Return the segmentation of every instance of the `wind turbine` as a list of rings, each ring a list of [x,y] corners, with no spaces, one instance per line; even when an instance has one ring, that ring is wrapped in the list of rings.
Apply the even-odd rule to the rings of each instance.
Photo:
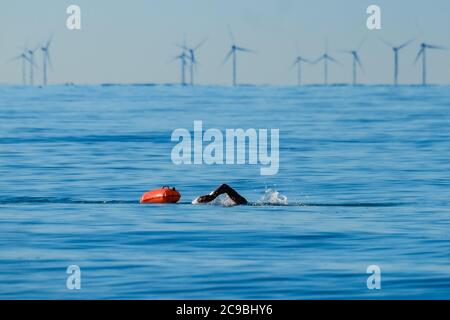
[[[23,85],[26,85],[26,64],[27,62],[31,64],[31,61],[27,55],[26,52],[24,52],[19,55],[11,59],[10,61],[21,60],[22,62],[22,81]]]
[[[324,61],[324,84],[327,85],[328,83],[328,61],[338,64],[340,64],[341,63],[328,54],[328,46],[326,43],[325,49],[325,53],[321,56],[315,61],[312,63],[315,64],[321,61]]]
[[[399,51],[407,46],[412,43],[415,39],[410,40],[404,43],[399,46],[396,46],[389,42],[383,39],[380,40],[385,43],[388,46],[392,48],[394,55],[394,85],[398,85],[399,65]]]
[[[232,43],[230,51],[229,51],[224,60],[222,64],[222,65],[226,63],[229,58],[232,57],[232,80],[233,86],[237,86],[237,70],[236,66],[237,60],[237,53],[238,51],[250,53],[255,53],[255,51],[245,48],[236,45],[233,34],[232,33],[230,29],[229,30],[230,38]]]
[[[188,55],[186,53],[186,37],[187,36],[183,35],[183,40],[181,45],[177,44],[176,46],[182,49],[181,53],[174,58],[173,58],[171,62],[175,61],[176,60],[180,60],[181,75],[180,84],[183,86],[187,85],[186,84],[186,70],[187,62],[189,59]]]
[[[302,63],[304,62],[311,63],[311,61],[305,58],[304,58],[298,54],[294,62],[291,67],[291,71],[296,65],[297,67],[297,72],[298,86],[301,86],[302,84]]]
[[[34,54],[38,47],[37,47],[33,49],[29,49],[27,48],[25,49],[28,54],[29,61],[30,65],[30,77],[29,84],[32,86],[34,84],[34,80],[33,67],[37,67],[36,66],[34,63]]]
[[[195,55],[195,51],[199,49],[206,41],[206,39],[205,39],[196,46],[192,48],[188,47],[185,45],[182,46],[183,49],[187,51],[190,65],[190,85],[194,85],[194,69],[196,68],[197,62]]]
[[[355,85],[357,84],[357,70],[358,66],[363,72],[363,68],[361,60],[358,53],[364,41],[362,41],[358,48],[355,50],[345,50],[341,52],[349,54],[352,56],[352,84]]]
[[[422,85],[426,86],[427,82],[427,77],[426,58],[426,51],[427,49],[431,49],[446,50],[446,48],[442,46],[433,45],[425,43],[421,43],[420,48],[420,49],[415,60],[415,64],[419,59],[421,56],[422,58]]]
[[[172,61],[172,62],[176,60],[180,60],[181,74],[181,78],[180,82],[182,86],[186,85],[185,74],[186,67],[187,63],[188,57],[185,51],[183,49],[182,53],[175,57]]]
[[[50,57],[49,48],[52,41],[52,37],[50,37],[50,38],[45,44],[41,46],[41,50],[43,55],[43,85],[46,86],[47,84],[47,62],[51,68],[52,65]]]

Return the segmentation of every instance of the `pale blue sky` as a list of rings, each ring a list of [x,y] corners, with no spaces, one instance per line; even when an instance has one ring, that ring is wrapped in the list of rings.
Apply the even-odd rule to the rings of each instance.
[[[8,59],[20,53],[20,48],[27,43],[31,47],[45,40],[52,33],[54,40],[51,50],[54,68],[49,74],[49,83],[153,82],[158,83],[177,82],[179,78],[179,64],[168,62],[179,52],[174,43],[181,42],[184,33],[189,43],[196,43],[205,38],[209,39],[198,52],[199,67],[197,77],[198,82],[204,84],[220,84],[231,83],[231,65],[220,66],[230,45],[227,28],[230,24],[239,45],[257,50],[258,54],[243,54],[238,57],[239,81],[244,83],[295,84],[296,73],[288,70],[295,57],[297,41],[304,56],[314,59],[323,53],[325,38],[329,40],[330,54],[343,63],[344,67],[330,66],[330,82],[347,82],[351,80],[351,57],[341,54],[337,50],[354,48],[366,36],[367,40],[360,52],[366,71],[359,77],[362,83],[390,83],[392,79],[392,51],[378,40],[379,35],[392,42],[400,43],[414,37],[450,47],[450,0],[371,0],[155,0],[73,0],[69,1],[61,0],[2,0],[0,6],[0,83],[21,83],[20,62],[6,63]],[[450,51],[436,51],[429,54],[429,81],[433,83],[450,83]],[[420,79],[420,67],[412,64],[420,43],[416,42],[400,53],[400,83],[417,83]],[[66,6],[76,4],[82,8],[82,31],[70,31],[65,28]],[[369,4],[378,4],[382,9],[382,31],[368,31],[366,27],[366,9]],[[306,66],[304,72],[304,82],[309,83],[322,82],[322,66]],[[36,81],[40,82],[42,78],[40,52],[36,57],[40,68],[36,72]]]

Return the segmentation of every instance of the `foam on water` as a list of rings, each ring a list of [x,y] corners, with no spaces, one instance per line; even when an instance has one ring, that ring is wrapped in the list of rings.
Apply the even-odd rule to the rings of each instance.
[[[218,197],[213,201],[209,204],[214,205],[218,205],[226,207],[231,207],[236,205],[236,204],[227,194],[223,194]]]
[[[266,189],[263,196],[257,201],[256,202],[257,205],[288,205],[288,200],[287,196],[283,195],[279,192],[278,191],[271,188],[266,188]]]

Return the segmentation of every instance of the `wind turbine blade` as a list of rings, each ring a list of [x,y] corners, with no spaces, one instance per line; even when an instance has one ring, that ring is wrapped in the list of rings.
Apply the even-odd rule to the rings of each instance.
[[[358,54],[354,54],[356,55],[354,56],[356,61],[358,64],[360,68],[360,69],[364,71],[364,69],[362,63]]]
[[[22,51],[27,52],[29,51],[29,47],[28,46],[29,42],[28,39],[25,43],[25,44],[21,49]]]
[[[314,61],[313,60],[312,64],[316,64],[321,61],[326,57],[322,56],[320,57]]]
[[[233,50],[231,49],[226,56],[224,60],[221,65],[224,65],[228,60],[232,54],[233,52]]]
[[[295,46],[297,54],[297,56],[301,56],[300,55],[299,43],[297,42],[296,41]]]
[[[185,45],[176,44],[175,46],[183,50],[187,50],[185,51],[189,50]]]
[[[16,56],[6,61],[7,62],[9,63],[16,60],[27,57],[23,55],[25,54],[21,54],[21,55]]]
[[[228,32],[230,37],[230,39],[233,45],[234,43],[235,45],[235,39],[232,31],[230,25],[228,25],[227,28],[228,28]]]
[[[414,41],[416,40],[414,39],[412,39],[408,41],[398,47],[398,50],[400,50],[404,48],[410,44]]]
[[[182,43],[183,47],[186,47],[186,33],[183,33],[183,42]]]
[[[434,45],[426,45],[427,48],[431,49],[446,50],[447,50],[447,48],[442,46]]]
[[[28,49],[29,53],[34,54],[36,51],[37,50],[42,46],[39,45],[35,45],[37,46],[33,47],[33,49]]]
[[[337,64],[342,65],[339,61],[330,56],[328,56],[328,60],[329,60]]]
[[[32,67],[37,68],[38,68],[37,64],[29,58],[27,58],[27,60],[30,64]]]
[[[388,41],[380,37],[379,36],[379,40],[385,44],[386,45],[392,48],[396,47],[395,46],[395,45]]]
[[[52,62],[49,51],[46,51],[46,58],[48,62],[51,69],[53,69]]]
[[[178,55],[176,56],[169,61],[169,63],[171,63],[177,60],[182,59],[182,55]]]
[[[365,37],[360,43],[356,51],[359,51],[361,49],[367,38]]]
[[[47,50],[50,46],[52,42],[53,36],[54,35],[50,36],[50,37],[47,42],[45,46],[45,47]]]
[[[173,45],[183,50],[188,50],[188,48],[186,44],[186,36],[184,33],[182,39],[181,43],[174,43]]]
[[[292,70],[300,61],[298,57],[294,62],[289,69],[290,70]]]
[[[256,51],[254,50],[249,49],[241,47],[236,47],[236,50],[244,52],[252,53],[256,53]]]
[[[418,63],[417,62],[423,53],[424,49],[422,48],[421,48],[418,53],[414,61],[414,63]]]
[[[204,45],[204,44],[207,40],[207,38],[205,38],[205,39],[201,41],[198,45],[193,48],[194,51],[198,49],[202,46]]]
[[[31,64],[35,66],[34,63],[35,62],[32,62],[30,58],[28,56],[24,55],[21,57]]]

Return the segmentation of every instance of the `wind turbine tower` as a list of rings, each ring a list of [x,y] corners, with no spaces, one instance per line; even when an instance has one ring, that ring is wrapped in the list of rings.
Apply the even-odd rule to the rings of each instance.
[[[30,65],[29,83],[32,87],[34,84],[34,74],[33,69],[36,65],[34,63],[34,54],[37,49],[38,48],[33,48],[35,49],[26,49],[26,51],[28,54],[29,63]]]
[[[173,59],[172,62],[176,60],[180,60],[181,75],[180,80],[180,84],[184,86],[185,84],[186,86],[186,77],[185,79],[186,68],[188,57],[185,51],[183,50],[180,54]]]
[[[45,44],[41,46],[41,50],[43,55],[43,85],[46,86],[47,84],[47,62],[50,67],[52,66],[51,62],[49,49],[52,39],[51,37]]]
[[[311,63],[311,61],[299,55],[297,55],[293,64],[292,63],[291,69],[297,66],[297,82],[298,86],[301,86],[302,84],[302,62]]]
[[[24,52],[17,56],[11,59],[11,61],[19,60],[20,59],[22,63],[21,69],[22,73],[22,84],[24,85],[28,84],[26,82],[26,64],[29,63],[31,64],[31,61],[27,55],[27,53],[25,50]]]
[[[223,63],[224,64],[227,62],[230,57],[232,57],[232,82],[233,86],[237,86],[237,52],[240,51],[240,52],[255,53],[255,51],[245,48],[236,45],[233,34],[232,33],[230,29],[229,28],[229,32],[232,43],[230,51],[227,54]]]
[[[315,64],[321,61],[325,62],[324,63],[324,84],[327,85],[328,85],[328,63],[329,61],[337,64],[339,64],[341,63],[328,54],[328,46],[326,43],[325,49],[325,53],[317,59],[314,63]]]
[[[421,56],[422,58],[422,85],[427,85],[427,63],[426,65],[427,49],[447,50],[446,49],[446,48],[442,46],[433,45],[425,43],[421,43],[419,52],[418,53],[416,57],[415,62],[417,62]]]
[[[358,66],[362,71],[363,69],[363,68],[361,60],[358,53],[358,50],[350,50],[346,51],[343,51],[343,52],[351,55],[352,57],[352,84],[355,85],[357,84],[357,72]]]
[[[189,59],[190,69],[190,85],[194,85],[194,73],[196,69],[197,64],[198,64],[195,53],[206,41],[206,39],[205,39],[196,46],[192,48],[188,47],[185,45],[182,46],[183,49],[187,51],[188,55],[187,58]]]
[[[404,43],[399,46],[396,46],[389,42],[385,40],[381,39],[384,43],[392,49],[394,54],[394,85],[398,85],[399,67],[399,51],[403,49],[413,42],[415,40],[413,39],[408,41]]]

